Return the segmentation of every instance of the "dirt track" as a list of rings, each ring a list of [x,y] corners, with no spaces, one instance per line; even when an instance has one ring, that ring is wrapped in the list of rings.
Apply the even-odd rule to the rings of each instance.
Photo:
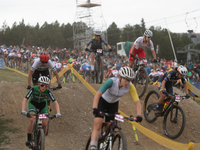
[[[91,112],[92,106],[93,95],[87,90],[83,84],[63,84],[63,88],[61,90],[53,91],[54,95],[58,101],[61,111],[61,118],[53,119],[50,124],[50,130],[45,142],[46,146],[46,150],[83,150],[88,136],[92,130],[93,126],[93,116]],[[27,92],[25,83],[21,83],[15,82],[16,83],[0,82],[0,95],[1,99],[0,104],[0,113],[4,115],[4,117],[9,119],[13,119],[13,123],[12,126],[20,130],[16,133],[7,133],[11,140],[11,144],[5,145],[0,146],[0,148],[6,148],[9,150],[26,150],[27,148],[25,145],[28,119],[20,114],[21,112],[21,103],[24,97]],[[197,143],[200,143],[200,133],[199,129],[200,119],[200,106],[190,99],[184,101],[179,105],[184,109],[186,117],[186,126],[184,132],[178,139],[174,140],[181,143],[188,143],[193,140]],[[136,149],[141,150],[152,150],[157,149],[162,150],[166,150],[168,149],[155,142],[144,135],[137,131],[139,139],[139,145],[134,145],[134,136],[132,128],[130,123],[126,122],[120,125],[127,136],[128,144],[128,150]],[[128,115],[131,114],[136,115],[135,107],[128,93],[127,95],[121,98],[120,102],[119,109]],[[163,130],[162,124],[163,118],[160,118],[155,122],[151,124],[149,123],[143,118],[141,125],[165,137]],[[142,106],[145,97],[148,92],[153,89],[158,89],[154,86],[149,86],[147,92],[141,99]],[[94,89],[98,90],[101,85],[92,85]],[[52,115],[55,110],[54,106],[52,104],[53,111]]]

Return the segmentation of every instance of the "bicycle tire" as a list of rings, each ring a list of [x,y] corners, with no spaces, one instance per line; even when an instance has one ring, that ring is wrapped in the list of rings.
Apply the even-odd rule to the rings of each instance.
[[[37,146],[38,150],[44,150],[45,148],[45,137],[44,130],[43,129],[39,129],[37,133]]]
[[[50,119],[48,119],[47,129],[46,136],[48,135],[49,131],[49,129]]]
[[[99,67],[98,73],[98,77],[97,75],[98,80],[98,84],[102,84],[103,78],[103,60],[101,55],[99,59],[98,62],[99,60],[98,65],[98,69]]]
[[[119,130],[120,131],[115,132],[113,138],[112,145],[112,149],[117,149],[114,147],[118,146],[117,147],[118,150],[127,150],[127,141],[125,133],[123,131]],[[117,146],[116,143],[116,142],[118,142]],[[108,149],[109,150],[109,146]]]
[[[157,118],[154,113],[154,112],[156,108],[157,102],[160,97],[160,95],[157,91],[153,90],[149,92],[146,97],[144,103],[144,108],[143,110],[144,116],[147,122],[151,123],[156,121],[157,119]],[[155,96],[155,102],[153,101],[153,102],[151,101],[150,103],[151,98],[150,100],[150,96],[152,96],[152,100],[154,100],[154,99]],[[148,117],[151,115],[149,115],[151,112],[152,118]],[[156,95],[153,97],[152,95],[154,94]]]
[[[144,81],[144,87],[142,91],[140,94],[138,94],[139,98],[141,98],[144,94],[145,93],[148,85],[148,74],[147,71],[145,70],[145,68],[142,67],[142,68],[137,72],[135,79],[134,79],[134,85],[137,91],[140,91],[141,90],[141,86],[140,87],[136,85],[139,85],[140,78],[142,77],[142,84],[140,84],[140,85],[143,85],[143,80],[146,80]],[[143,72],[142,76],[141,76],[141,73]],[[146,76],[144,77],[144,76]],[[145,79],[144,79],[145,78]]]
[[[33,129],[32,134],[32,140],[34,143],[34,134],[36,121],[34,121]]]
[[[184,131],[186,119],[185,114],[183,110],[180,106],[176,105],[172,105],[167,111],[165,115],[164,116],[163,125],[163,129],[167,137],[171,138],[172,139],[178,138],[182,133]],[[174,109],[176,109],[176,117],[177,115],[177,110],[180,110],[180,112],[182,116],[182,124],[180,128],[178,125],[178,128],[177,127],[173,126],[171,127],[170,125],[169,128],[173,129],[173,132],[174,134],[174,131],[177,131],[177,129],[181,129],[177,132],[178,133],[172,135],[170,132],[169,134],[169,130],[167,124],[167,119],[168,115],[171,115],[169,116],[174,115],[169,112],[173,112]],[[176,119],[178,120],[171,119],[170,117],[170,122],[175,121],[181,121],[177,119],[179,118]]]

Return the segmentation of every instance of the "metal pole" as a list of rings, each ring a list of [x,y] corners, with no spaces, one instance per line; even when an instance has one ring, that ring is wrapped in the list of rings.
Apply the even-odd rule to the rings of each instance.
[[[173,44],[170,33],[168,27],[167,22],[165,17],[165,19],[167,27],[167,29],[169,37],[171,44],[174,55],[175,59],[176,62],[177,60],[174,48]]]

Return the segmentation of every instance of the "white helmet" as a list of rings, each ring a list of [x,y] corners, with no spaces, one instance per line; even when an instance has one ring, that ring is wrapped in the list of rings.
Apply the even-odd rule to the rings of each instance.
[[[144,33],[145,36],[148,37],[153,37],[153,34],[151,30],[146,30]]]
[[[187,76],[188,70],[187,72],[187,68],[182,65],[181,65],[177,68],[177,72],[178,70],[180,74],[185,76],[186,74]]]
[[[50,81],[50,79],[49,78],[45,76],[41,76],[38,80],[38,83],[43,83],[49,85]]]
[[[119,74],[120,76],[130,80],[133,80],[135,78],[135,74],[133,70],[129,67],[122,67],[121,69],[120,67]]]
[[[160,68],[156,68],[156,71],[160,71]]]
[[[154,72],[154,69],[151,69],[151,72]]]
[[[101,30],[98,29],[94,31],[94,34],[97,35],[101,35],[102,34]]]

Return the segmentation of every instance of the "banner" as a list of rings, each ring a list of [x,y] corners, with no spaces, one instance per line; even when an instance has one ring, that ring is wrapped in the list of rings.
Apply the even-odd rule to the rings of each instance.
[[[0,68],[6,69],[5,68],[4,63],[4,59],[0,59]]]

